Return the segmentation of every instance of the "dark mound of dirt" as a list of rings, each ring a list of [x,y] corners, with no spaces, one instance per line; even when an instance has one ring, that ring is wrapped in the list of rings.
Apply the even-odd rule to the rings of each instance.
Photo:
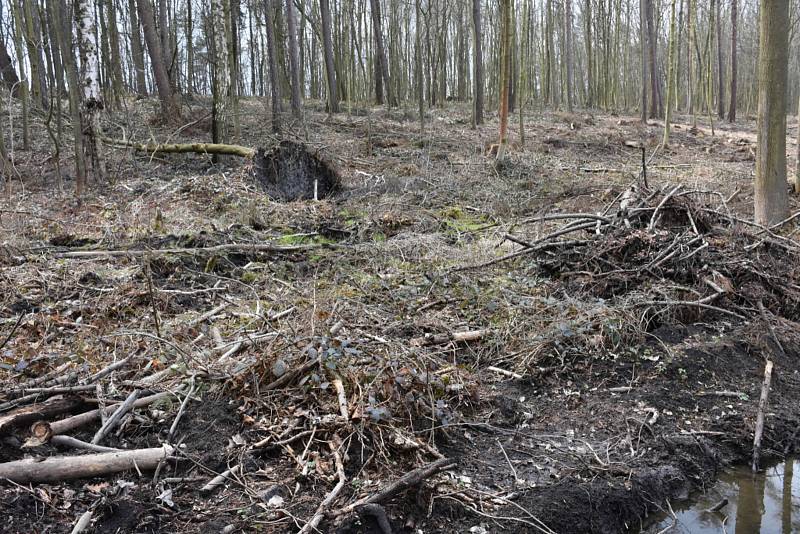
[[[304,144],[285,140],[268,152],[260,148],[255,157],[255,175],[261,185],[270,197],[283,201],[308,200],[318,198],[324,198],[338,192],[341,182],[338,172],[329,163],[310,151]]]

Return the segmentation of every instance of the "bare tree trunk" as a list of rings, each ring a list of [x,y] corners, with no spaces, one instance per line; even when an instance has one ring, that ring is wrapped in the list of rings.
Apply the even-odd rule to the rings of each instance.
[[[662,116],[662,104],[660,96],[660,82],[658,74],[657,42],[654,18],[653,0],[645,0],[646,6],[646,20],[649,51],[649,68],[651,88],[650,111],[650,117],[655,118]]]
[[[737,92],[737,44],[738,22],[738,0],[731,0],[731,68],[730,91],[730,102],[728,114],[728,120],[732,123],[736,121]]]
[[[328,112],[332,114],[339,112],[339,105],[337,83],[334,60],[334,55],[332,37],[331,31],[332,27],[330,7],[328,0],[319,0],[320,13],[323,38],[323,44],[328,94]]]
[[[280,132],[281,128],[281,94],[280,81],[276,58],[273,18],[274,12],[273,2],[278,0],[264,0],[266,19],[265,25],[266,31],[266,36],[267,56],[269,71],[271,94],[271,103],[272,115],[271,119],[272,131],[276,133]]]
[[[41,45],[42,41],[39,20],[38,22],[37,12],[33,7],[31,1],[22,1],[24,24],[24,36],[27,47],[31,78],[30,83],[32,90],[32,101],[38,107],[45,110],[49,105],[49,99],[47,95],[47,85],[45,79],[45,68]]]
[[[672,113],[672,109],[674,105],[674,93],[676,88],[676,84],[673,79],[675,75],[674,61],[676,42],[676,0],[671,0],[671,12],[669,38],[669,42],[667,72],[667,90],[666,105],[665,122],[663,142],[664,147],[668,146],[669,142]]]
[[[415,0],[415,24],[418,29],[415,33],[415,82],[417,94],[419,120],[420,122],[420,133],[424,133],[424,76],[423,71],[421,27],[422,27],[421,5],[421,0]]]
[[[23,36],[24,34],[22,16],[16,0],[11,2],[12,16],[16,30],[16,34],[14,40],[16,57],[18,58],[19,77],[21,81],[20,86],[20,94],[22,118],[23,138],[23,150],[30,150],[30,121],[29,117],[31,80],[26,78],[21,59],[24,57],[23,44]]]
[[[223,4],[229,0],[211,0],[211,27],[213,47],[213,76],[212,83],[213,87],[212,118],[212,142],[216,144],[227,143],[229,138],[229,97],[231,82],[230,75],[228,51],[226,39],[226,25],[230,22],[225,18],[228,11]]]
[[[648,52],[646,30],[646,6],[647,0],[639,0],[640,22],[640,46],[641,82],[641,117],[642,123],[646,124],[648,118],[647,103],[648,83],[647,85],[648,75]]]
[[[504,161],[508,139],[507,131],[508,127],[510,75],[511,37],[511,22],[512,0],[501,0],[501,32],[500,37],[501,41],[500,60],[501,83],[500,86],[500,103],[499,118],[500,122],[499,131],[499,144],[496,159],[497,163]]]
[[[477,126],[483,124],[484,92],[484,72],[483,63],[482,40],[481,4],[480,0],[472,0],[474,52],[473,68],[474,68],[473,80],[474,88],[474,122]]]
[[[136,5],[136,0],[128,0],[130,20],[130,39],[131,53],[134,67],[136,84],[136,90],[137,94],[144,96],[148,94],[146,81],[143,44],[141,38],[141,33]]]
[[[591,26],[592,22],[591,11],[591,0],[585,0],[583,16],[584,16],[585,30],[586,64],[586,107],[591,108],[595,105],[594,101],[593,72],[592,39]]]
[[[723,46],[722,37],[722,31],[721,12],[720,5],[723,0],[717,0],[716,5],[716,23],[718,76],[717,83],[718,81],[718,107],[718,117],[723,120],[725,115],[724,109],[725,99],[724,68]]]
[[[382,78],[384,82],[388,105],[391,107],[398,105],[393,94],[391,82],[389,76],[389,71],[387,58],[383,40],[380,0],[370,0],[371,10],[372,14],[373,30],[375,38],[375,59],[377,67],[376,70],[376,101],[382,104],[383,95],[378,93],[378,80]]]
[[[99,114],[104,107],[103,97],[100,88],[100,68],[96,35],[96,23],[92,0],[79,0],[76,11],[76,15],[81,63],[81,80],[83,91],[81,120],[83,128],[86,149],[89,155],[95,180],[99,182],[105,180],[106,174],[105,163],[101,151]]]
[[[117,22],[116,11],[113,0],[106,0],[105,11],[107,18],[107,25],[110,51],[111,71],[111,77],[113,92],[116,105],[118,106],[123,94],[123,83],[122,64],[120,52],[120,43]]]
[[[300,72],[300,63],[297,30],[297,25],[293,0],[286,0],[285,4],[288,38],[289,60],[291,83],[291,105],[292,113],[295,118],[301,118],[302,114],[301,89]]]
[[[786,175],[786,116],[788,68],[789,2],[785,0],[760,0],[760,37],[758,67],[759,95],[758,100],[758,136],[756,156],[755,192],[754,205],[755,221],[760,224],[770,225],[783,219],[788,209]]]
[[[572,112],[573,106],[573,67],[572,44],[572,28],[573,24],[572,15],[572,4],[571,0],[564,0],[564,38],[565,42],[563,47],[566,75],[566,103],[567,111]]]
[[[159,37],[163,60],[168,72],[171,82],[173,81],[172,64],[172,58],[169,34],[167,0],[158,0],[158,21],[157,21]]]
[[[180,116],[162,51],[160,40],[156,32],[155,23],[151,0],[137,0],[138,12],[149,54],[159,95],[161,110],[162,120],[166,122],[176,122]]]
[[[53,20],[56,36],[60,45],[62,63],[66,71],[69,88],[68,94],[70,103],[70,110],[73,133],[73,143],[75,163],[76,196],[80,197],[85,190],[86,176],[86,166],[83,148],[83,131],[81,126],[80,109],[80,88],[76,63],[72,50],[71,25],[66,25],[62,23],[71,19],[64,0],[47,0],[48,10],[54,14]]]
[[[193,19],[192,0],[187,0],[186,23],[186,27],[185,31],[186,37],[186,51],[187,55],[186,59],[187,65],[187,80],[186,85],[187,93],[191,95],[195,92],[195,77],[194,64],[195,60],[194,55],[193,24]]]

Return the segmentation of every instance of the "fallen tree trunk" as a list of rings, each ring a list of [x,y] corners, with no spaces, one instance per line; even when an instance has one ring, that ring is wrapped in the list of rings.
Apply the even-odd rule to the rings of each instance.
[[[254,156],[256,152],[255,149],[239,145],[235,145],[208,143],[193,143],[171,144],[141,143],[117,139],[102,137],[101,140],[104,144],[114,147],[125,148],[131,148],[138,151],[154,154],[159,153],[189,153],[206,154],[229,155],[250,158]]]
[[[118,403],[100,410],[100,408],[51,423],[51,427],[53,435],[63,434],[92,422],[101,418],[101,410],[110,416],[120,407],[122,403]],[[171,392],[166,391],[138,399],[133,404],[134,409],[146,406],[171,395]]]
[[[298,252],[326,247],[333,248],[332,244],[287,245],[283,246],[278,245],[251,243],[232,243],[206,247],[188,248],[154,249],[108,250],[89,250],[62,252],[53,254],[52,258],[65,259],[71,258],[82,259],[104,257],[135,257],[177,254],[214,253],[223,252],[270,252],[281,253]]]
[[[6,433],[12,429],[41,419],[45,419],[68,412],[71,412],[83,404],[83,402],[80,398],[70,397],[49,402],[21,408],[13,411],[0,417],[0,435]]]
[[[51,457],[43,460],[36,458],[0,463],[0,479],[7,479],[18,484],[37,483],[55,483],[72,479],[92,477],[134,469],[141,470],[152,470],[163,460],[173,453],[174,449],[168,445],[156,448],[143,449],[97,454],[77,456]]]

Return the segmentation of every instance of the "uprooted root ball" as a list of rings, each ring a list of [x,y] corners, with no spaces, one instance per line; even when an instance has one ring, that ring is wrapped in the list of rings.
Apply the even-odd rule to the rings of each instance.
[[[255,157],[255,176],[268,195],[274,199],[286,201],[318,199],[327,197],[337,192],[341,184],[339,174],[330,164],[315,153],[311,152],[306,145],[294,141],[284,140],[267,153],[263,148],[258,150]]]

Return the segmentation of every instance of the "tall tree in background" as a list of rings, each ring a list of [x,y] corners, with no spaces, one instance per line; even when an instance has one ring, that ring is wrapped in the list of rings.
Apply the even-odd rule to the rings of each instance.
[[[135,85],[136,91],[139,95],[144,96],[148,94],[146,80],[145,66],[143,44],[141,38],[141,34],[138,14],[136,6],[136,0],[128,0],[130,23],[130,30],[129,34],[132,58],[136,84]]]
[[[758,75],[758,132],[754,192],[754,206],[755,222],[764,225],[770,225],[783,219],[788,209],[786,174],[786,116],[788,68],[789,0],[760,0],[760,9]]]
[[[672,115],[672,109],[674,105],[674,93],[676,89],[674,61],[675,59],[676,35],[676,0],[671,0],[669,40],[668,43],[669,48],[668,52],[667,73],[667,91],[665,121],[663,143],[664,147],[669,145],[670,130]]]
[[[12,94],[13,97],[17,98],[19,93],[19,78],[13,66],[11,58],[6,48],[6,45],[2,36],[0,36],[0,76],[2,76],[3,83]]]
[[[736,121],[737,93],[737,61],[738,15],[738,0],[731,0],[731,66],[730,91],[730,102],[728,114],[728,121],[732,123]]]
[[[320,14],[323,38],[323,48],[325,63],[325,71],[327,83],[328,103],[328,112],[332,114],[339,112],[339,104],[333,45],[331,28],[332,24],[330,6],[328,0],[319,0]]]
[[[718,115],[719,119],[724,119],[725,115],[725,101],[724,64],[723,49],[722,30],[721,11],[720,6],[723,0],[717,0],[715,18],[716,26],[717,48],[717,78],[718,88],[717,93]]]
[[[291,105],[292,113],[295,118],[300,118],[302,115],[302,107],[301,92],[302,90],[300,72],[301,67],[300,62],[297,31],[297,27],[294,4],[293,0],[285,0],[289,62],[291,85]]]
[[[20,81],[20,94],[23,135],[23,150],[30,150],[30,121],[29,117],[30,107],[30,80],[26,76],[22,66],[22,61],[18,60],[19,75]],[[12,14],[15,28],[14,51],[17,58],[21,58],[25,57],[23,49],[23,37],[24,32],[22,18],[18,3],[15,0],[11,2]],[[70,21],[70,18],[65,19]]]
[[[265,12],[265,28],[267,52],[267,59],[269,71],[271,95],[271,116],[272,131],[276,133],[280,132],[281,128],[281,113],[282,109],[281,100],[281,92],[280,81],[276,57],[276,47],[274,33],[274,9],[273,2],[281,0],[264,0]]]
[[[571,0],[564,0],[564,45],[563,47],[565,59],[566,81],[565,80],[566,90],[566,106],[568,111],[572,113],[573,105],[573,64],[572,47],[573,43],[572,36],[572,28],[573,24],[572,17],[572,4]]]
[[[651,90],[650,101],[650,116],[653,118],[661,117],[663,112],[663,103],[661,97],[657,49],[657,41],[654,16],[653,0],[645,0],[645,9],[649,55],[649,66],[648,70],[650,75]]]
[[[381,15],[380,4],[380,0],[370,0],[372,16],[375,47],[375,81],[376,101],[379,105],[383,103],[383,90],[385,87],[388,105],[392,107],[397,105],[393,92],[391,83],[389,77],[389,70],[383,38]]]
[[[151,0],[137,0],[138,13],[147,46],[161,105],[161,117],[164,122],[174,122],[180,119],[180,114],[168,73],[161,47],[161,42],[155,27],[155,20]]]
[[[84,134],[85,148],[89,155],[95,180],[99,182],[105,179],[106,175],[105,163],[102,155],[101,148],[99,115],[104,106],[102,94],[100,88],[100,66],[98,53],[95,12],[92,0],[79,0],[76,9],[76,19],[81,65],[80,79],[82,86],[81,119]]]
[[[473,77],[474,94],[473,95],[474,104],[473,108],[474,118],[474,122],[477,126],[483,124],[484,92],[484,77],[483,66],[481,4],[480,0],[472,0],[473,30],[473,48],[474,52],[473,65],[474,72]]]
[[[501,0],[501,30],[500,37],[501,41],[500,60],[499,119],[500,123],[499,128],[499,144],[497,152],[496,161],[501,162],[505,159],[508,137],[509,92],[510,88],[511,68],[511,22],[512,0]]]
[[[647,105],[648,79],[648,52],[646,32],[646,6],[647,0],[639,0],[639,9],[640,19],[639,23],[640,47],[641,83],[641,93],[640,110],[642,123],[646,124],[648,117]]]
[[[228,141],[230,134],[230,118],[229,99],[232,81],[230,75],[228,49],[226,38],[226,24],[230,24],[225,14],[229,12],[224,4],[229,0],[211,0],[211,28],[213,48],[213,68],[212,91],[213,95],[212,110],[212,142],[217,143],[224,143]],[[268,4],[269,0],[265,0]]]

